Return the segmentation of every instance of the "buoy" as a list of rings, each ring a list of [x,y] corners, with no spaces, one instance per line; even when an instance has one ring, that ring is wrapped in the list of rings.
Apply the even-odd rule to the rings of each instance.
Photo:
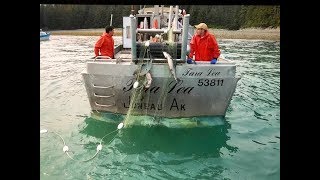
[[[118,126],[117,128],[119,129],[123,128],[124,125],[122,121]]]
[[[102,145],[100,143],[97,147],[97,151],[100,151],[102,149]]]
[[[138,80],[137,82],[136,80],[133,86],[133,88],[137,88],[139,84]]]
[[[146,41],[145,44],[146,48],[147,47],[150,45],[150,41]]]
[[[149,29],[148,24],[147,18],[145,16],[144,21],[144,29]]]
[[[149,88],[151,86],[152,78],[150,73],[148,72],[146,75],[147,81],[147,85],[146,83],[145,88]]]
[[[154,19],[153,28],[158,29],[158,20],[156,19]]]
[[[65,145],[63,148],[63,152],[65,152],[69,150],[68,146]]]

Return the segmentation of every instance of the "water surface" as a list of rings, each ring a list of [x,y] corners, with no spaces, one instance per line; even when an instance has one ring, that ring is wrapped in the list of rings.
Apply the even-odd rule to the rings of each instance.
[[[256,180],[265,179],[280,179],[280,41],[234,40],[218,40],[219,45],[224,56],[237,64],[237,74],[242,75],[227,111],[225,118],[213,117],[207,117],[208,126],[197,127],[192,124],[187,124],[182,128],[170,123],[166,126],[156,126],[146,117],[140,117],[141,124],[110,133],[117,129],[117,123],[122,120],[123,116],[112,114],[105,114],[101,116],[91,112],[81,73],[84,69],[86,60],[94,55],[93,46],[98,37],[94,36],[64,36],[52,35],[50,41],[40,42],[40,129],[47,129],[48,133],[40,134],[40,176],[41,180],[50,179],[252,179]],[[63,140],[69,148],[69,154],[74,160],[68,157],[63,150]],[[91,161],[83,162],[94,156],[101,141],[102,149]],[[121,38],[115,37],[116,44],[121,43]],[[183,123],[191,123],[182,119],[178,119]]]

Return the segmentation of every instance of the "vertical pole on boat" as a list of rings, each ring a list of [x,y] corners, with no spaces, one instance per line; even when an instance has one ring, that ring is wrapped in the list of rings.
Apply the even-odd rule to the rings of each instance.
[[[136,5],[131,5],[131,13],[132,15],[136,15],[136,11],[135,8],[136,10]],[[140,7],[140,9],[141,9],[141,8]]]
[[[189,22],[190,14],[186,14],[183,18],[183,24],[182,35],[182,39],[181,56],[181,60],[186,60],[187,50],[188,36]]]
[[[164,9],[164,5],[161,5],[161,16],[163,16],[164,12],[163,13]]]
[[[159,14],[159,5],[154,5],[154,11],[156,16],[160,15]]]
[[[168,24],[168,33],[167,31],[168,35],[168,41],[172,43],[173,41],[174,43],[173,31],[172,26],[171,28],[172,24],[172,15],[173,11],[172,13],[173,9],[173,6],[170,6],[169,13],[169,15],[168,19],[169,17]]]
[[[112,26],[112,22],[113,14],[111,14],[110,22],[110,26]]]
[[[174,24],[173,23],[174,30],[176,30],[178,26],[177,27],[178,21],[178,19],[179,7],[180,6],[176,5],[175,10],[175,17],[173,22]]]
[[[131,40],[131,49],[132,61],[134,61],[135,60],[137,56],[136,55],[136,27],[135,18],[132,14],[128,17],[130,17],[131,25],[130,24]]]
[[[172,17],[171,19],[172,14],[172,10],[173,6],[170,6],[169,15],[168,19],[169,17],[168,24],[168,31],[171,27],[171,23]]]

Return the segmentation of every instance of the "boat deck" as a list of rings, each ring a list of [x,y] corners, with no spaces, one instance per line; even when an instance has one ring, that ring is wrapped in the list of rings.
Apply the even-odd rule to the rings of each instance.
[[[128,50],[122,50],[115,54],[115,58],[118,59],[119,58],[126,59],[130,59],[131,61],[132,55],[131,54],[131,50],[130,49]]]

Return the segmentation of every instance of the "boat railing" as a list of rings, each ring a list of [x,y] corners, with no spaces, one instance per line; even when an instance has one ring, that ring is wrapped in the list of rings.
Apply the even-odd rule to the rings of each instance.
[[[168,32],[168,29],[143,29],[137,28],[136,32],[139,33],[164,33],[164,34]],[[172,33],[175,34],[181,34],[182,30],[181,32],[181,29],[175,29],[177,30],[173,30]]]
[[[190,29],[190,28],[189,26],[188,33],[188,39],[191,39],[193,35],[193,33],[192,35],[193,31],[192,32],[191,34]],[[183,28],[183,24],[182,23],[178,21],[178,29],[182,29]],[[192,29],[192,26],[191,27]]]
[[[115,45],[114,50],[114,54],[116,54],[120,52],[123,48],[123,45],[121,44],[117,45]]]
[[[121,59],[121,61],[120,62],[125,63],[134,63],[136,64],[140,62],[141,63],[146,63],[150,61],[151,61],[149,58],[140,58],[136,59],[133,61],[129,58],[127,59]],[[90,61],[106,63],[112,63],[118,64],[116,60],[120,58],[115,59],[107,58],[98,58],[100,59],[88,60]],[[236,64],[231,60],[222,58],[218,58],[218,62],[214,65],[225,64]],[[167,59],[157,58],[151,60],[153,64],[160,64],[167,63]],[[186,64],[186,61],[182,59],[175,59],[174,63],[175,62],[177,64]],[[210,64],[210,62],[208,61],[197,61],[195,65]]]
[[[96,56],[94,59],[94,61],[105,60],[111,60],[112,58],[108,56]]]
[[[89,62],[92,61],[97,62],[116,63],[117,59],[118,59],[120,58],[114,59],[104,56],[98,56],[97,58],[88,60]],[[167,60],[166,59],[156,58],[152,60],[153,62],[151,63],[167,63]],[[152,61],[148,58],[138,58],[137,60],[136,58],[133,62],[147,62]],[[175,59],[175,62],[178,63],[186,63],[186,61],[181,59]],[[132,60],[133,59],[121,59],[121,62],[132,62]]]

